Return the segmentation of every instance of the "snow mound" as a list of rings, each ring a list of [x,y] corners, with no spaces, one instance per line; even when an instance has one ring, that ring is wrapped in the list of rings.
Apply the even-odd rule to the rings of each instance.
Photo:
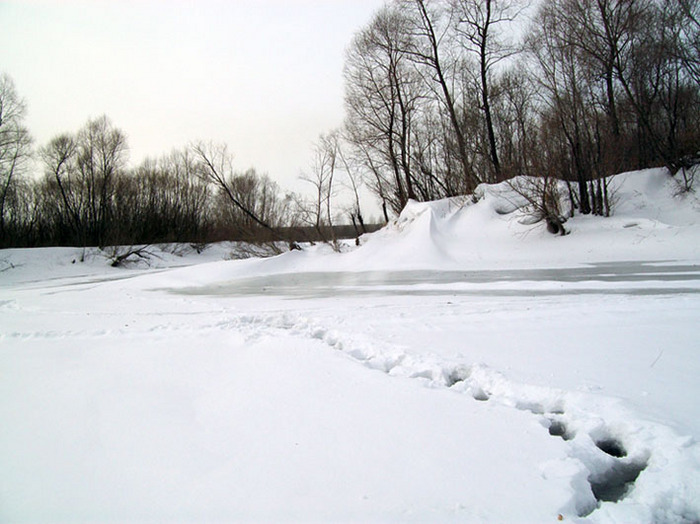
[[[634,260],[658,261],[662,260],[695,261],[700,257],[700,200],[693,193],[679,194],[678,185],[664,168],[618,174],[609,181],[613,204],[613,216],[608,218],[576,214],[565,225],[572,233],[565,237],[555,237],[547,232],[544,222],[529,225],[527,203],[508,182],[492,185],[480,184],[472,198],[461,197],[426,203],[410,202],[398,218],[381,231],[369,236],[362,247],[351,256],[360,264],[372,264],[374,269],[385,267],[448,269],[474,268],[561,267],[595,263]],[[562,183],[561,194],[567,190]]]
[[[618,175],[612,179],[612,190],[617,204],[615,212],[616,216],[644,219],[661,224],[672,226],[688,226],[697,225],[700,217],[700,199],[693,193],[681,193],[677,180],[669,176],[667,169],[653,169],[640,172],[631,172]]]

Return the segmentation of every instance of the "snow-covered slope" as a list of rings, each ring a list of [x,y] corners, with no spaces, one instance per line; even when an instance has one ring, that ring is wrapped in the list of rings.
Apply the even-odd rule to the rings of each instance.
[[[696,242],[700,228],[700,201],[695,194],[679,194],[676,182],[662,169],[616,175],[610,183],[612,198],[615,203],[613,216],[609,218],[577,215],[565,224],[571,234],[562,238],[547,233],[543,223],[533,226],[524,224],[521,198],[505,183],[477,188],[479,200],[475,203],[465,198],[429,203],[410,203],[397,220],[373,238],[356,254],[358,266],[364,263],[392,266],[458,268],[499,268],[568,266],[588,263],[632,260],[663,261],[699,260],[700,245]]]
[[[610,218],[577,215],[566,223],[569,235],[562,237],[549,234],[543,223],[527,225],[527,211],[522,208],[522,199],[506,183],[480,186],[477,190],[478,200],[462,197],[427,203],[410,202],[398,218],[379,231],[364,237],[359,248],[349,246],[343,254],[333,253],[328,246],[309,246],[302,252],[293,252],[269,259],[248,261],[236,265],[222,264],[214,266],[205,274],[198,270],[181,272],[184,286],[198,283],[263,274],[326,271],[367,271],[431,269],[452,270],[577,267],[589,264],[631,261],[693,263],[700,259],[700,199],[693,193],[679,194],[677,184],[663,168],[616,175],[609,185],[615,210]]]
[[[233,245],[211,246],[200,255],[190,247],[151,247],[151,267],[112,268],[100,251],[62,248],[0,251],[0,522],[508,522],[653,523],[700,522],[700,347],[696,330],[700,312],[700,207],[694,194],[678,196],[673,182],[661,169],[616,176],[617,206],[613,218],[577,216],[566,223],[570,236],[551,236],[542,225],[524,225],[518,200],[507,185],[479,187],[479,201],[460,199],[409,205],[398,219],[340,255],[321,245],[267,259],[230,260]]]

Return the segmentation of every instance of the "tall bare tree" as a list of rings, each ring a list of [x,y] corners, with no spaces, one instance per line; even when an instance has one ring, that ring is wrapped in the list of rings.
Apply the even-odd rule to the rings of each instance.
[[[679,12],[680,23],[678,24],[679,38],[681,44],[678,50],[680,58],[682,59],[688,72],[696,83],[700,84],[700,0],[677,0],[675,6]]]
[[[339,249],[334,229],[334,218],[333,199],[336,193],[336,181],[337,173],[340,167],[339,138],[338,130],[325,134],[321,134],[314,148],[314,154],[310,170],[301,175],[301,179],[313,186],[313,199],[303,206],[304,222],[315,229],[320,238],[330,243],[335,249]]]
[[[147,159],[119,179],[115,199],[115,217],[118,224],[116,228],[119,242],[126,244],[141,243],[197,241],[207,233],[208,224],[207,209],[209,198],[208,188],[199,175],[197,164],[189,149],[176,150],[158,159]]]
[[[449,37],[451,26],[451,13],[447,6],[436,1],[424,0],[403,0],[403,6],[411,15],[413,22],[411,33],[416,43],[410,49],[410,55],[415,62],[420,65],[429,84],[433,86],[433,91],[447,115],[457,144],[457,155],[466,192],[470,192],[483,181],[481,176],[472,169],[471,157],[468,146],[466,132],[460,118],[457,97],[454,92],[452,76],[458,63],[445,48],[449,42]]]
[[[280,252],[276,242],[285,240],[275,228],[276,224],[272,220],[278,218],[270,212],[272,207],[265,208],[260,206],[265,201],[259,201],[265,192],[277,191],[277,187],[268,180],[257,187],[252,200],[247,199],[246,187],[251,188],[250,182],[260,183],[259,179],[251,172],[243,175],[237,174],[233,167],[233,157],[229,152],[226,144],[218,144],[199,142],[191,146],[198,163],[199,171],[204,180],[211,184],[223,199],[234,208],[232,213],[239,216],[239,223],[248,223],[251,228],[256,227],[260,230],[265,231],[267,235],[262,235],[258,232],[251,230],[247,232],[253,240],[265,242],[273,241],[267,245],[274,252]]]
[[[692,2],[685,3],[675,0],[637,0],[624,12],[629,36],[624,48],[617,53],[615,63],[615,73],[627,102],[633,110],[637,120],[640,165],[661,163],[675,173],[682,165],[684,155],[697,152],[699,96],[693,56],[697,37],[692,34],[697,14],[697,6]]]
[[[18,217],[18,211],[14,209],[19,203],[17,199],[21,197],[18,193],[19,179],[24,173],[31,154],[32,139],[24,125],[26,107],[23,101],[19,96],[12,80],[7,74],[1,74],[0,79],[0,245],[6,244],[13,232],[8,231],[9,222],[14,222]]]
[[[114,240],[114,198],[117,187],[117,180],[125,172],[128,149],[125,134],[113,125],[106,115],[87,122],[76,135],[64,134],[55,138],[40,152],[47,176],[55,181],[61,199],[56,203],[65,222],[72,231],[72,242],[82,245],[106,246]]]
[[[83,219],[85,203],[85,195],[81,188],[76,166],[77,146],[75,137],[69,134],[62,134],[54,138],[45,146],[41,148],[40,155],[43,162],[46,176],[44,201],[46,206],[50,206],[50,212],[54,217],[53,224],[55,228],[73,232],[70,242],[77,242],[87,247],[87,228]],[[55,232],[52,236],[63,237],[61,233]]]
[[[418,78],[406,52],[412,45],[407,35],[409,20],[396,6],[386,6],[376,14],[370,25],[356,36],[347,54],[345,70],[347,129],[347,136],[365,155],[368,166],[373,172],[382,193],[388,198],[394,211],[399,212],[409,199],[416,199],[411,164],[411,132],[420,95]]]
[[[493,171],[492,182],[502,178],[495,128],[492,95],[495,69],[498,64],[514,55],[518,49],[514,43],[506,40],[506,35],[512,30],[515,22],[525,5],[514,0],[451,0],[452,17],[457,35],[462,48],[477,61],[476,78],[487,135],[490,159]]]
[[[242,205],[254,215],[274,229],[291,225],[290,211],[286,197],[281,191],[277,183],[265,174],[259,174],[252,168],[240,173],[234,173],[227,182],[231,192]],[[239,238],[249,240],[258,240],[260,228],[258,223],[248,214],[242,211],[239,207],[230,205],[230,198],[227,193],[219,191],[213,200],[215,208],[215,216],[221,220],[220,228],[231,232]]]
[[[348,206],[348,213],[358,237],[367,232],[363,215],[360,194],[360,190],[362,186],[362,180],[358,173],[359,169],[353,158],[348,156],[347,150],[348,141],[341,131],[336,132],[337,158],[342,167],[345,172],[345,179],[340,183],[352,192],[353,199],[353,203]]]
[[[568,0],[545,0],[541,5],[536,17],[533,31],[528,35],[527,48],[535,59],[538,73],[536,77],[541,91],[541,101],[543,105],[542,124],[554,124],[562,134],[568,147],[570,161],[566,172],[562,173],[563,178],[573,178],[578,184],[579,207],[582,213],[587,214],[591,212],[588,182],[592,179],[592,164],[591,160],[592,148],[590,117],[591,106],[589,97],[591,80],[590,72],[582,66],[577,46],[569,40],[567,29],[567,14],[566,7]]]

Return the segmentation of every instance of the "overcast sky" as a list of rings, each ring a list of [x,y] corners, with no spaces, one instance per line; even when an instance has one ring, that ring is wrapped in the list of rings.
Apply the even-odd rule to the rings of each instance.
[[[27,124],[38,145],[46,144],[56,133],[77,131],[88,119],[105,114],[128,135],[132,165],[149,156],[156,157],[197,139],[226,142],[236,158],[236,167],[242,170],[252,166],[278,180],[284,188],[298,189],[297,175],[309,164],[312,143],[320,133],[341,125],[343,115],[342,69],[345,50],[355,32],[365,26],[385,0],[156,0],[0,1],[0,72],[8,72],[28,106]]]

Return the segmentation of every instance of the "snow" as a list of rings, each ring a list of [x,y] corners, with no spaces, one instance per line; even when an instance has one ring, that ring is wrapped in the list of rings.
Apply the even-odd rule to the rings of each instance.
[[[676,184],[662,169],[618,175],[612,182],[617,202],[613,218],[579,217],[567,221],[568,237],[549,236],[542,225],[526,225],[516,198],[505,185],[479,187],[478,198],[410,204],[398,219],[340,255],[321,245],[267,259],[230,260],[234,244],[217,244],[199,254],[189,246],[151,246],[152,261],[114,269],[100,251],[68,248],[0,250],[0,522],[558,522],[700,522],[700,365],[697,321],[700,315],[700,205],[695,194],[678,195]]]

